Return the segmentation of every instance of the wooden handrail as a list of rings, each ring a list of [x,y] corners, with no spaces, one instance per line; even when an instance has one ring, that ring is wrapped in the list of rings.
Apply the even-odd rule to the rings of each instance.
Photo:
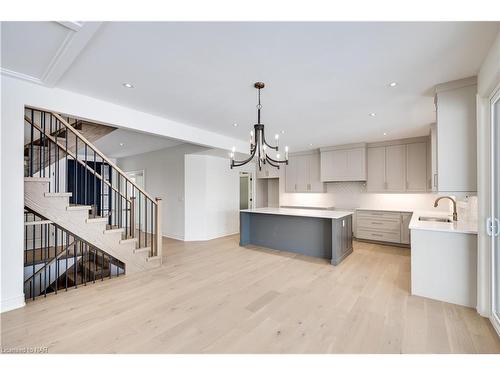
[[[154,198],[152,197],[145,191],[137,185],[114,163],[110,160],[90,142],[79,132],[75,129],[58,114],[54,112],[49,112],[56,118],[82,141],[96,153],[105,161],[116,170],[121,175],[129,182],[139,191],[152,201],[155,205],[157,204]]]
[[[77,158],[76,154],[74,154],[70,151],[66,149],[65,145],[62,145],[52,136],[43,132],[43,130],[40,126],[33,122],[31,120],[29,117],[25,116],[25,120],[34,127],[47,138],[55,144],[62,150],[72,157],[76,161],[97,177],[123,198],[129,202],[131,201],[121,192],[105,179],[97,172],[87,164]]]

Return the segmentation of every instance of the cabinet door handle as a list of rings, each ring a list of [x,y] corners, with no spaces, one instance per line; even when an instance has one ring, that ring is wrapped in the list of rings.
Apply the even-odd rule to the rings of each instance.
[[[297,184],[294,185],[294,189],[296,192],[297,188]]]
[[[311,184],[307,184],[307,190],[311,190]]]
[[[387,191],[388,186],[387,182],[384,182],[384,189],[386,189]]]
[[[409,187],[409,183],[410,182],[406,181],[406,188],[408,191]]]
[[[434,186],[436,189],[437,187],[437,173],[435,173],[433,177],[434,183],[433,187]]]
[[[379,237],[383,237],[383,235],[374,233],[371,233],[372,236]]]
[[[371,222],[371,224],[383,225],[385,223],[379,222]]]

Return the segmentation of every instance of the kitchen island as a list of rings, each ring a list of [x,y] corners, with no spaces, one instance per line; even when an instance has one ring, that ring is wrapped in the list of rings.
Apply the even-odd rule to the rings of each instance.
[[[288,251],[310,256],[328,259],[333,265],[337,265],[352,252],[352,211],[339,211],[317,210],[285,208],[269,208],[263,208],[240,210],[240,245],[244,246],[250,244],[280,250]]]

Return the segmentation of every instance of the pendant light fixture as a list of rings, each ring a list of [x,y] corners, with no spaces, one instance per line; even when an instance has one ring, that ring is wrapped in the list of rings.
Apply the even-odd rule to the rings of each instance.
[[[250,132],[250,157],[241,161],[234,160],[235,149],[234,146],[230,154],[231,160],[231,169],[234,167],[239,167],[249,163],[256,155],[257,159],[257,164],[260,171],[265,164],[268,164],[278,169],[280,168],[280,164],[284,164],[288,165],[288,146],[285,147],[285,151],[284,160],[281,160],[281,156],[279,153],[279,134],[274,135],[276,146],[271,146],[266,140],[264,130],[264,124],[260,123],[261,108],[260,95],[261,91],[266,85],[262,82],[257,82],[253,85],[258,91],[257,120],[257,124],[254,125],[254,130]],[[272,158],[268,153],[269,149],[276,151],[276,158]]]

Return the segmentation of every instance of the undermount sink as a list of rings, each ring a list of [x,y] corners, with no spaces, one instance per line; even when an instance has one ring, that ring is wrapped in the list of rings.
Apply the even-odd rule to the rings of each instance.
[[[426,221],[439,222],[450,223],[453,221],[448,218],[438,217],[425,217],[421,216],[420,218],[419,216],[419,221]]]

